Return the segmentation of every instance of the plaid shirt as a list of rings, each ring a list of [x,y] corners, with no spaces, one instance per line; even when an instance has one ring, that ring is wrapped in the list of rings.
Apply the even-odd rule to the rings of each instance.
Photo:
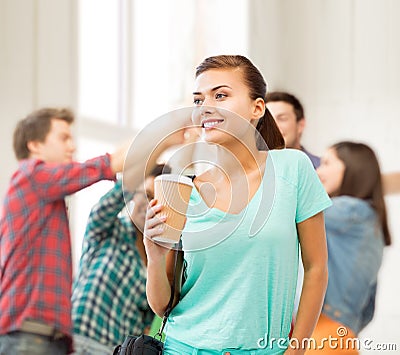
[[[66,208],[64,197],[103,179],[114,180],[115,176],[110,167],[110,157],[105,155],[82,163],[51,164],[35,159],[23,160],[12,177],[4,202],[0,219],[0,334],[4,334],[20,329],[24,320],[29,319],[39,321],[54,327],[71,338],[72,329],[71,318],[71,304],[72,268],[70,235]]]
[[[74,284],[72,299],[73,309],[72,316],[74,324],[74,333],[85,336],[111,347],[121,344],[127,334],[139,334],[143,333],[144,328],[150,325],[154,316],[147,303],[145,286],[146,282],[146,268],[135,245],[136,239],[136,229],[128,216],[118,215],[125,205],[124,197],[129,201],[133,196],[123,192],[121,183],[119,180],[112,189],[100,199],[99,203],[94,206],[90,214],[84,238],[79,273]]]

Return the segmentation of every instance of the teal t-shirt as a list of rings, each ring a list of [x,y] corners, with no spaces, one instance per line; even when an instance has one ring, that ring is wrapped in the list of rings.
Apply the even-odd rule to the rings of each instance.
[[[330,206],[331,202],[322,185],[308,157],[299,150],[269,150],[263,179],[257,191],[246,207],[238,214],[229,214],[215,208],[208,208],[196,189],[193,189],[189,205],[186,224],[182,236],[183,247],[185,252],[187,278],[182,288],[181,299],[170,315],[167,325],[167,336],[197,348],[217,350],[234,349],[256,349],[265,348],[265,354],[275,354],[283,352],[276,341],[281,338],[287,339],[290,329],[297,278],[299,247],[296,225]],[[271,343],[272,338],[278,339]]]

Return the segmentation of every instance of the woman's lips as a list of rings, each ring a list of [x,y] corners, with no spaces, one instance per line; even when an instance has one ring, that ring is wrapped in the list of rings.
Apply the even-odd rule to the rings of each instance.
[[[224,121],[223,119],[205,119],[207,120],[203,120],[201,123],[202,128],[207,129],[205,130],[212,129]]]

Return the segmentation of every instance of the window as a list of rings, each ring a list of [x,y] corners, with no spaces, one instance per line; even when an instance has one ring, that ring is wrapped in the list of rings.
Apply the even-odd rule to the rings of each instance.
[[[79,0],[79,28],[78,32],[79,52],[79,86],[78,111],[80,116],[111,124],[141,128],[147,123],[173,109],[186,105],[191,105],[190,95],[194,77],[194,69],[205,56],[220,54],[247,54],[247,0],[236,1],[235,6],[228,0],[198,0],[194,1],[174,0],[132,0]]]
[[[121,92],[120,64],[122,59],[121,36],[121,16],[120,1],[98,0],[83,0],[78,2],[79,24],[78,46],[79,50],[78,93],[78,111],[80,116],[91,118],[95,118],[100,121],[111,123],[117,123],[121,122],[120,102]]]

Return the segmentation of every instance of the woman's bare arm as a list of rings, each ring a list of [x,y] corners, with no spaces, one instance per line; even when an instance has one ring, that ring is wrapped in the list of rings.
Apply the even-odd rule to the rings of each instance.
[[[327,259],[327,250],[323,212],[321,212],[316,215],[302,222],[297,225],[302,255],[302,259],[304,267],[304,279],[300,302],[292,337],[298,340],[298,344],[302,345],[304,338],[310,338],[320,315],[328,280]],[[306,349],[293,349],[289,348],[285,353],[286,355],[293,354],[303,354]]]

